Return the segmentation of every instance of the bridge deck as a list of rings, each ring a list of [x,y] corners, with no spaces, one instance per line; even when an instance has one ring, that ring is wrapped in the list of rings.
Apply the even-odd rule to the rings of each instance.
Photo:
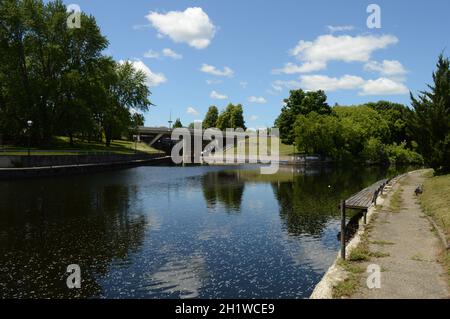
[[[353,209],[368,209],[372,205],[374,198],[375,194],[379,189],[387,184],[388,178],[383,180],[379,181],[372,185],[362,190],[356,194],[347,199],[345,203],[346,208]]]

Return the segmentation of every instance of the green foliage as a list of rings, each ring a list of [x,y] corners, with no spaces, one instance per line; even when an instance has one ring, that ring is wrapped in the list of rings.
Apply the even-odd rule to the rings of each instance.
[[[424,159],[426,164],[433,168],[439,173],[450,172],[450,72],[450,60],[441,54],[437,64],[437,69],[433,74],[433,85],[429,85],[429,91],[421,92],[417,99],[411,95],[413,109],[415,110],[410,112],[409,119],[409,123],[410,133],[414,136],[415,140],[418,144],[418,148]]]
[[[372,163],[385,163],[389,161],[385,148],[385,146],[381,141],[379,138],[373,137],[371,137],[366,141],[362,155],[365,160]]]
[[[421,155],[411,150],[407,149],[405,141],[404,143],[398,144],[395,143],[391,145],[386,146],[386,152],[389,159],[391,163],[404,164],[423,164],[424,160]]]
[[[422,157],[417,153],[407,148],[407,142],[388,145],[386,143],[390,142],[390,134],[389,125],[379,113],[372,108],[365,106],[355,106],[349,107],[335,106],[331,115],[322,115],[312,112],[307,115],[299,115],[294,126],[294,132],[296,139],[296,144],[299,151],[314,154],[330,157],[336,160],[346,161],[351,160],[363,161],[373,163],[410,163],[419,164],[423,163]]]
[[[210,106],[205,116],[203,123],[203,127],[204,129],[215,128],[217,125],[219,113],[217,107],[215,106]]]
[[[135,127],[144,126],[145,122],[145,119],[143,115],[138,113],[134,113],[131,117],[131,120],[133,124],[132,126]]]
[[[379,113],[386,122],[389,128],[390,134],[390,143],[395,143],[399,144],[405,141],[411,142],[411,138],[407,131],[407,117],[409,110],[406,106],[401,104],[384,101],[380,101],[375,103],[367,103],[366,106],[371,108]]]
[[[173,125],[174,130],[175,129],[178,128],[182,128],[183,126],[180,119],[178,118],[177,118]]]
[[[295,141],[299,151],[314,154],[319,154],[325,156],[337,157],[338,153],[338,149],[341,143],[341,124],[336,116],[321,115],[315,112],[312,112],[306,115],[299,115],[295,123],[295,133],[296,139]]]
[[[389,142],[390,133],[389,128],[387,123],[377,111],[365,106],[338,106],[333,108],[333,112],[341,119],[345,130],[352,130],[360,136],[360,145],[356,146],[360,149],[353,151],[354,154],[363,150],[365,141],[372,137],[378,138],[384,142]]]
[[[232,128],[234,129],[239,128],[246,129],[245,123],[243,115],[243,109],[241,104],[235,105],[230,103],[223,112],[222,111],[217,121],[217,127],[221,130],[225,130],[228,128]]]
[[[323,91],[309,92],[304,92],[302,89],[290,91],[290,95],[289,98],[284,100],[286,105],[283,107],[280,115],[275,122],[275,126],[280,129],[280,137],[283,143],[290,145],[292,145],[295,139],[294,132],[294,125],[299,115],[307,115],[312,112],[314,112],[320,115],[331,114],[331,109],[326,102],[327,98]]]
[[[0,131],[6,139],[14,143],[23,142],[30,133],[33,144],[46,144],[56,135],[68,135],[72,142],[75,136],[90,140],[101,140],[104,134],[108,145],[112,138],[127,133],[134,120],[130,111],[146,111],[151,104],[148,98],[150,93],[146,83],[146,76],[141,71],[136,71],[130,63],[117,63],[102,54],[109,42],[101,33],[94,17],[81,14],[81,28],[68,29],[67,24],[68,15],[65,5],[59,0],[47,2],[40,0],[2,0],[0,4]],[[26,131],[28,120],[32,120],[33,124],[30,131]]]

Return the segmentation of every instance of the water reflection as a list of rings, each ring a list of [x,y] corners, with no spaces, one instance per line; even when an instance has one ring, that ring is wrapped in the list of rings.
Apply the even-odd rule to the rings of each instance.
[[[318,167],[303,173],[297,173],[297,169],[291,168],[294,171],[290,180],[285,180],[272,183],[274,194],[279,203],[280,208],[279,212],[287,230],[291,235],[300,236],[306,234],[313,236],[320,236],[328,221],[338,213],[337,209],[339,201],[347,198],[354,193],[387,175],[387,171],[382,169],[361,169],[364,174],[352,174],[347,170],[322,167]]]
[[[233,171],[220,171],[222,172],[217,172],[205,174],[202,179],[202,187],[204,196],[209,209],[216,209],[219,203],[223,205],[227,213],[239,213],[241,209],[242,198],[244,193],[245,185],[244,181],[240,180],[239,176],[240,176],[239,172]]]
[[[8,184],[1,184],[0,189],[1,194],[0,235],[0,297],[17,298],[49,298],[88,297],[100,295],[102,290],[96,279],[100,276],[107,276],[110,262],[114,259],[126,260],[131,252],[136,251],[142,242],[147,223],[144,215],[129,213],[130,202],[137,201],[137,188],[129,188],[118,185],[111,185],[100,188],[83,183],[69,186],[64,180],[56,180],[46,185],[33,181],[25,181]],[[65,283],[66,267],[74,263],[80,265],[83,275],[83,290],[68,290]]]
[[[61,298],[82,297],[105,298],[300,298],[307,297],[335,257],[339,246],[336,236],[339,226],[337,202],[377,180],[396,173],[379,169],[283,168],[277,175],[259,175],[259,168],[185,167],[141,167],[123,171],[62,178],[48,178],[0,183],[0,298]],[[70,290],[66,288],[66,266],[74,263],[80,265],[82,270],[82,290]]]

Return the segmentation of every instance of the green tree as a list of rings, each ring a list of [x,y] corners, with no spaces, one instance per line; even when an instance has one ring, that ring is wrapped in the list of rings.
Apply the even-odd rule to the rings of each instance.
[[[203,128],[206,129],[211,128],[215,128],[217,125],[218,117],[219,113],[217,107],[215,106],[210,106],[205,116],[203,123]]]
[[[344,149],[354,158],[363,157],[362,153],[366,145],[367,141],[371,138],[376,138],[385,144],[389,142],[390,138],[390,134],[389,127],[387,123],[378,112],[366,106],[339,106],[333,108],[333,113],[339,118],[342,128],[342,137],[344,141]]]
[[[319,154],[323,156],[329,156],[333,158],[337,158],[339,154],[339,149],[342,143],[341,140],[341,125],[337,117],[326,115],[321,115],[315,112],[311,112],[306,115],[300,115],[298,116],[294,126],[295,140],[298,150],[298,151],[313,154]]]
[[[365,160],[372,163],[388,163],[389,161],[385,148],[385,146],[381,141],[379,138],[374,137],[370,137],[366,142],[364,146],[364,149],[362,154],[364,159]]]
[[[387,123],[389,127],[390,133],[390,139],[389,144],[396,143],[403,143],[404,141],[411,142],[411,139],[408,133],[407,128],[407,124],[408,109],[406,105],[385,101],[379,101],[375,103],[367,103],[366,106],[370,107],[379,113]]]
[[[131,117],[133,125],[133,126],[137,127],[141,126],[144,126],[145,122],[145,118],[143,114],[138,113],[134,113]]]
[[[436,70],[433,74],[433,84],[428,86],[430,91],[421,92],[417,98],[411,94],[412,104],[414,110],[410,112],[409,121],[410,132],[418,144],[418,148],[424,159],[426,164],[433,168],[439,173],[446,173],[450,171],[450,70],[450,60],[441,54],[439,57]]]
[[[112,71],[114,73],[108,78],[113,81],[109,85],[109,90],[107,91],[109,104],[104,115],[103,124],[106,145],[109,146],[113,137],[119,136],[127,130],[131,123],[131,117],[130,110],[134,110],[147,111],[151,103],[148,97],[151,94],[148,88],[146,75],[141,71],[134,68],[130,61],[122,63],[114,63]]]
[[[312,112],[322,115],[331,114],[331,107],[326,103],[327,97],[323,91],[309,92],[305,92],[300,89],[290,91],[290,95],[289,98],[284,100],[285,105],[282,109],[281,113],[275,122],[275,126],[279,128],[281,140],[286,144],[291,145],[294,141],[294,124],[299,114],[300,115],[306,115]]]
[[[60,0],[45,3],[39,0],[5,0],[0,2],[0,73],[2,97],[1,115],[4,119],[1,129],[13,139],[20,139],[27,120],[33,120],[32,135],[35,142],[47,142],[58,130],[71,135],[92,125],[88,104],[80,99],[90,72],[101,56],[101,52],[107,47],[107,40],[101,34],[93,17],[82,14],[81,18],[82,28],[76,29],[67,29],[67,14],[65,5]]]
[[[183,126],[180,119],[178,118],[177,118],[173,125],[174,130],[175,129],[178,128],[182,128]]]
[[[67,28],[68,13],[65,5],[59,0],[47,2],[40,0],[0,0],[0,131],[6,138],[14,143],[20,143],[29,133],[25,130],[28,119],[33,121],[31,132],[33,142],[41,144],[48,143],[54,135],[68,135],[72,143],[75,136],[90,139],[100,140],[104,134],[108,145],[113,137],[128,133],[133,121],[131,111],[146,111],[151,104],[148,98],[150,93],[146,84],[147,80],[144,74],[135,70],[130,63],[119,64],[102,54],[108,44],[107,39],[102,35],[94,17],[81,14],[81,28]]]
[[[232,128],[234,129],[239,128],[246,129],[243,113],[243,109],[241,104],[235,105],[230,103],[225,110],[222,111],[217,121],[217,127],[221,130],[225,130],[228,128]]]

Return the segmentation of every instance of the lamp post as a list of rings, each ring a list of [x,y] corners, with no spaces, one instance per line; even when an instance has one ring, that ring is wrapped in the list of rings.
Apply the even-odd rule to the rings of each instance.
[[[33,124],[33,121],[32,120],[28,120],[27,122],[28,134],[28,156],[32,155],[31,154],[30,145],[31,147],[31,128]]]

